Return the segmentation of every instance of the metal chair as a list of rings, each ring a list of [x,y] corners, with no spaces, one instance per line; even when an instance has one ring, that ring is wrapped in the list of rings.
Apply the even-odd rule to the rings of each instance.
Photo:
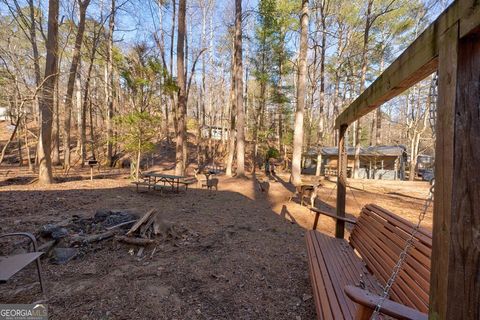
[[[28,238],[33,245],[33,252],[12,255],[10,256],[0,256],[0,283],[5,283],[14,275],[23,269],[32,262],[36,261],[37,270],[42,294],[44,299],[46,298],[44,285],[41,270],[40,257],[44,252],[37,252],[37,243],[36,239],[33,235],[29,233],[17,232],[18,233],[1,234],[0,238],[9,237],[24,237]]]

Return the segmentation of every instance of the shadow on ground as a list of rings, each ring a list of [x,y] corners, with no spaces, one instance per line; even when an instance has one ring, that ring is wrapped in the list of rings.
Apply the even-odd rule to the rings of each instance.
[[[0,232],[27,231],[35,233],[45,224],[69,219],[74,215],[93,216],[96,210],[103,208],[116,209],[128,209],[142,213],[155,207],[163,218],[190,231],[187,237],[178,241],[160,241],[145,249],[142,257],[137,257],[138,247],[121,244],[111,239],[81,249],[82,255],[64,265],[53,265],[44,259],[43,264],[49,299],[48,306],[51,319],[82,319],[118,319],[122,318],[135,319],[311,319],[315,316],[308,276],[304,239],[304,230],[273,211],[267,198],[256,189],[254,180],[246,180],[235,188],[252,188],[252,197],[220,188],[219,192],[194,189],[179,194],[137,193],[123,181],[106,179],[105,181],[77,181],[54,185],[48,190],[0,190]],[[21,289],[36,279],[32,269],[27,269],[1,288],[0,302],[30,303],[35,297],[35,288],[26,291]],[[285,208],[284,217],[291,216]]]

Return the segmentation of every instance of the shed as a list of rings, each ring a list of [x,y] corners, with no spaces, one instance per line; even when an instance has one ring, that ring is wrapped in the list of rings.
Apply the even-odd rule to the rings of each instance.
[[[405,176],[405,166],[407,158],[406,149],[403,145],[397,145],[393,146],[373,146],[360,148],[360,163],[359,178],[364,179],[403,180]],[[320,147],[321,161],[321,174],[326,175],[336,175],[338,167],[338,147]],[[316,171],[318,155],[318,149],[312,149],[304,154],[303,169],[303,173],[308,174],[314,174]],[[355,158],[355,147],[346,147],[348,159],[347,168],[349,178],[353,170]]]

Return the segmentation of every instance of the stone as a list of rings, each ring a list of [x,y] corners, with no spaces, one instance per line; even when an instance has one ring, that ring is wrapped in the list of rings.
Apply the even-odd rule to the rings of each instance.
[[[102,222],[109,216],[110,212],[108,209],[100,209],[96,211],[94,217],[94,221],[95,223]]]
[[[54,264],[64,264],[68,262],[74,258],[79,254],[79,250],[75,248],[54,248],[52,251],[52,255],[51,262]]]
[[[303,294],[302,300],[305,302],[313,298],[312,297],[312,296],[308,294]]]
[[[62,228],[58,227],[52,231],[51,236],[52,239],[57,240],[67,236],[69,232],[68,231],[66,228]]]
[[[55,240],[57,240],[67,236],[69,231],[65,228],[58,226],[54,224],[49,224],[42,226],[42,227],[40,231],[40,235],[45,238],[49,238],[49,237]]]
[[[43,226],[42,227],[40,231],[40,235],[43,237],[50,237],[52,232],[57,228],[57,226],[53,224],[47,224]]]

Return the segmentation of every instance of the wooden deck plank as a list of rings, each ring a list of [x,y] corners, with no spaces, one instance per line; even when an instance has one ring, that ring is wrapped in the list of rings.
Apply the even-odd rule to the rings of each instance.
[[[388,247],[381,246],[379,243],[385,244],[381,241],[385,239],[375,237],[373,233],[377,232],[374,227],[370,226],[371,227],[360,229],[362,233],[362,241],[368,243],[369,247],[369,250],[375,250],[377,255],[371,255],[375,261],[377,266],[381,266],[385,273],[382,273],[382,277],[385,274],[389,275],[384,280],[388,279],[391,275],[391,271],[398,260],[399,256],[388,250]],[[428,299],[428,293],[425,292],[425,288],[423,288],[403,270],[405,266],[405,263],[401,271],[398,275],[393,287],[391,289],[404,299],[408,299],[412,303],[414,307],[424,307],[426,302]],[[361,254],[365,254],[362,249]],[[420,292],[421,297],[417,297]],[[401,294],[397,292],[401,290]]]
[[[378,217],[372,216],[370,220],[366,223],[374,227],[372,230],[378,238],[383,239],[385,243],[389,244],[388,248],[392,250],[390,255],[398,257],[401,252],[406,245],[407,237],[403,238],[398,234],[389,229],[389,224],[382,221],[377,220]],[[430,258],[424,255],[414,246],[409,251],[409,255],[406,260],[406,264],[415,270],[415,272],[419,274],[424,282],[424,287],[428,288],[429,286],[430,273],[429,268]],[[387,229],[392,232],[386,234],[386,228]],[[364,221],[360,222],[363,226]]]
[[[317,255],[313,242],[312,234],[307,232],[306,236],[307,244],[307,251],[309,255],[310,268],[311,274],[310,278],[312,281],[312,289],[314,293],[315,305],[316,303],[317,317],[319,319],[332,319],[332,314],[328,300],[327,294],[321,273],[319,264],[317,263],[319,258]],[[327,302],[322,308],[322,301]]]
[[[360,248],[359,252],[377,277],[379,277],[383,280],[384,284],[390,276],[394,266],[398,259],[387,255],[384,250],[379,247],[374,238],[370,237],[370,233],[363,229],[359,230],[362,234],[362,241],[354,244]],[[401,274],[396,280],[392,288],[391,292],[397,295],[400,300],[396,300],[412,307],[415,307],[425,305],[417,298],[416,293],[412,291],[407,283],[402,279],[403,274]],[[376,254],[370,254],[373,250]]]
[[[389,232],[390,240],[394,241],[398,247],[403,249],[406,241],[410,238],[410,234],[409,234],[404,231],[400,230],[388,221],[382,218],[375,214],[371,214],[368,224],[369,223],[378,223],[378,227],[382,226],[384,227],[379,229],[382,233],[386,234],[387,229]],[[411,254],[417,259],[419,263],[425,267],[429,267],[430,264],[431,248],[426,246],[425,244],[421,242],[415,237],[415,242],[414,247]],[[370,214],[366,211],[369,216]]]
[[[347,298],[344,292],[344,288],[346,284],[355,285],[355,284],[348,281],[352,277],[348,277],[348,274],[344,264],[339,263],[338,256],[345,254],[341,250],[341,246],[339,245],[339,241],[346,241],[342,239],[331,238],[327,239],[325,235],[318,233],[314,236],[317,242],[322,251],[322,254],[327,261],[329,261],[328,268],[329,277],[332,281],[333,286],[336,293],[336,297],[340,307],[341,307],[344,318],[351,318],[355,315],[356,307],[352,301]],[[331,251],[336,249],[339,250],[334,256]]]
[[[413,228],[414,228],[414,224],[405,219],[402,218],[383,208],[373,204],[371,204],[366,206],[366,208],[375,213],[380,215],[406,232],[410,234]],[[426,245],[431,248],[432,244],[432,232],[420,226],[418,230],[418,238]]]
[[[327,270],[327,262],[318,247],[318,242],[317,244],[315,240],[312,236],[312,244],[317,256],[317,260],[320,271],[320,278],[322,279],[326,292],[326,301],[320,305],[322,306],[329,305],[331,312],[331,319],[342,319],[338,316],[343,314],[340,307],[337,299],[335,293],[332,283]]]

